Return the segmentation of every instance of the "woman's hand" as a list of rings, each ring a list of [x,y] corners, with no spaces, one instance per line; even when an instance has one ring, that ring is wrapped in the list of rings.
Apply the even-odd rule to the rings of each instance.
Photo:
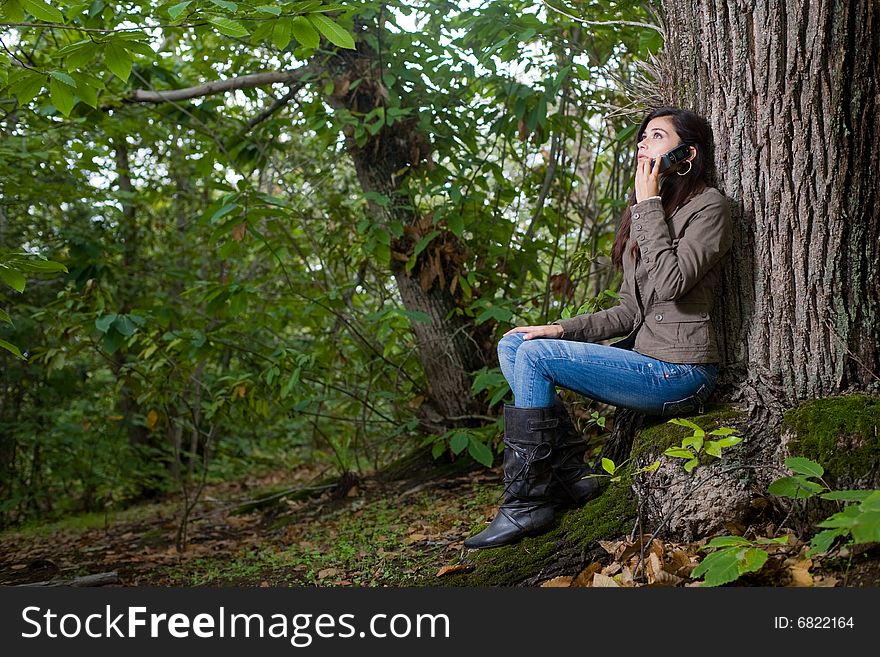
[[[635,191],[637,203],[650,197],[659,195],[660,183],[660,157],[655,158],[652,166],[650,158],[645,158],[638,160],[635,181]]]
[[[539,326],[525,326],[515,327],[506,332],[503,337],[517,333],[525,333],[524,339],[529,340],[535,338],[559,338],[563,333],[563,328],[559,325],[543,325]]]

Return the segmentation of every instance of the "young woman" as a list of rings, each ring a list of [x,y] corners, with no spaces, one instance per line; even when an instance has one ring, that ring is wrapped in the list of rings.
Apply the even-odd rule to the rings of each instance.
[[[638,133],[635,183],[612,250],[612,263],[623,272],[618,306],[541,326],[518,326],[505,333],[498,346],[501,369],[514,394],[514,405],[505,405],[504,500],[490,527],[465,541],[466,548],[488,548],[512,543],[527,535],[541,533],[551,526],[557,508],[582,504],[596,495],[598,486],[582,459],[587,448],[554,390],[558,386],[617,407],[627,407],[650,415],[675,416],[699,410],[714,388],[720,358],[710,317],[724,259],[732,243],[727,198],[707,182],[712,133],[706,121],[691,111],[662,107],[645,117]],[[595,343],[621,335],[627,336],[609,346]]]

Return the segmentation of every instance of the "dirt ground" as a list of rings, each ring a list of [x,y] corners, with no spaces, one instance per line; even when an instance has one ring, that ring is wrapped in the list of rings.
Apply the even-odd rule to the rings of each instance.
[[[0,535],[0,586],[37,585],[89,585],[93,575],[102,585],[180,587],[205,586],[444,586],[444,574],[474,568],[461,544],[474,528],[491,517],[498,502],[500,473],[497,469],[467,473],[438,480],[383,483],[373,479],[349,480],[342,489],[311,489],[316,473],[273,472],[261,477],[209,485],[189,517],[184,550],[178,550],[182,503],[177,496],[115,513],[99,514],[43,526],[9,530]],[[806,559],[804,543],[781,548],[759,572],[745,575],[730,586],[807,586],[880,587],[880,549],[875,545],[840,551],[820,559]],[[603,544],[608,556],[602,563],[584,564],[584,571],[543,584],[551,586],[582,586],[585,572],[608,585],[645,585],[695,586],[685,577],[648,582],[624,578],[633,551],[628,537],[613,537]],[[698,544],[676,546],[660,542],[654,549],[660,562],[675,553],[693,568],[705,554]]]

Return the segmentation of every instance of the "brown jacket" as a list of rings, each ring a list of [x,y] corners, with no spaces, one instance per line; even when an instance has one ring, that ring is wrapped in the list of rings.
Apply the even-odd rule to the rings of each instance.
[[[630,236],[623,258],[623,278],[619,292],[620,303],[609,309],[557,321],[563,328],[562,339],[595,342],[622,335],[627,336],[613,345],[672,363],[718,363],[720,359],[711,314],[725,256],[732,243],[728,199],[715,188],[708,187],[665,219],[660,199],[647,199],[633,206]],[[638,266],[630,252],[633,238],[639,241],[641,256]]]

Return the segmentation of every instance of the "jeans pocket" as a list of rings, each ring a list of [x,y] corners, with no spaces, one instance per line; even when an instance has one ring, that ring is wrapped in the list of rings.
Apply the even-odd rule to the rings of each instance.
[[[704,412],[704,402],[708,399],[714,387],[705,383],[692,395],[680,400],[665,402],[663,405],[662,416],[666,417],[689,414],[695,411]]]

